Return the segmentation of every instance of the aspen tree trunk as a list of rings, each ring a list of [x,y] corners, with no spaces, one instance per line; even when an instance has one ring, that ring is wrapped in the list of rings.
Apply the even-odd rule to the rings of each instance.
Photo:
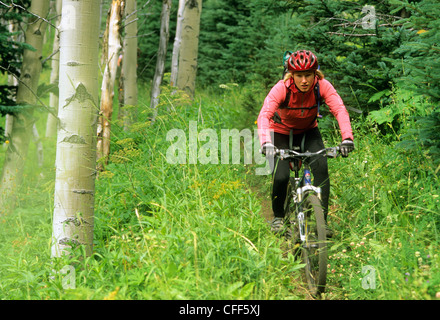
[[[5,136],[8,140],[11,133],[13,124],[13,115],[10,114],[6,114],[5,119],[5,126],[4,128],[5,132]],[[9,33],[13,33],[17,32],[18,28],[18,23],[15,21],[10,21],[8,27]],[[9,74],[8,77],[8,85],[13,86],[18,86],[18,80],[14,76]],[[17,35],[13,35],[15,36],[12,36],[13,41],[17,41]],[[7,144],[5,142],[3,146],[2,147],[7,148]],[[14,96],[9,98],[14,99]]]
[[[53,55],[51,61],[51,70],[50,83],[58,87],[59,73],[59,30],[55,29],[55,32],[53,46]],[[56,135],[57,127],[57,118],[49,112],[46,125],[46,137],[52,137]],[[55,114],[57,114],[59,100],[58,95],[51,92],[50,95],[50,108],[54,108]],[[62,0],[56,0],[56,16],[55,26],[59,27],[61,19],[61,14]]]
[[[36,145],[37,149],[38,166],[42,169],[44,158],[43,146],[36,126],[34,122],[32,129],[32,134],[33,140]],[[5,117],[5,135],[9,140],[13,126],[14,115],[8,114]],[[19,83],[16,77],[12,75],[8,75],[8,85],[13,86],[18,86]],[[8,26],[9,32],[14,33],[18,31],[18,25],[15,21],[11,21]],[[18,41],[17,34],[11,37],[14,41]],[[4,148],[7,148],[7,144],[4,142]],[[16,97],[10,97],[15,100]],[[44,44],[44,37],[43,42]]]
[[[27,156],[30,139],[32,135],[33,126],[35,121],[33,115],[34,109],[32,106],[36,104],[36,94],[41,70],[42,66],[41,62],[43,39],[47,25],[41,18],[47,18],[49,7],[49,0],[33,0],[29,11],[35,14],[29,17],[25,36],[25,41],[35,49],[35,51],[25,49],[23,55],[23,60],[21,72],[21,76],[16,99],[17,104],[24,105],[28,105],[27,109],[14,115],[12,128],[9,141],[10,141],[6,154],[1,178],[0,197],[0,210],[4,211],[13,210],[16,198],[16,192],[21,183],[23,175],[23,170]]]
[[[153,122],[157,115],[157,106],[159,102],[160,88],[162,81],[164,72],[164,68],[168,43],[169,35],[169,24],[171,4],[171,0],[163,0],[161,18],[160,39],[158,52],[157,57],[157,61],[156,68],[153,80],[153,84],[151,96],[151,101],[150,106],[153,110]]]
[[[126,19],[125,24],[124,51],[122,72],[124,92],[124,106],[122,110],[120,110],[124,125],[124,130],[127,130],[135,120],[137,111],[135,107],[138,101],[137,98],[138,93],[137,88],[137,50],[138,46],[137,35],[137,23],[136,0],[126,0],[125,13]]]
[[[99,2],[95,0],[63,0],[62,6],[62,19],[60,27],[60,49],[59,110],[58,115],[60,123],[58,127],[56,161],[56,173],[53,216],[52,257],[59,257],[67,253],[69,249],[84,244],[87,254],[91,254],[93,246],[93,226],[95,181],[96,169],[96,126],[98,110],[98,97],[99,89],[98,76],[99,72],[98,61],[99,27]]]
[[[107,163],[110,150],[110,143],[111,123],[113,111],[113,103],[115,80],[117,69],[118,58],[121,50],[120,31],[121,22],[125,3],[123,0],[113,0],[111,6],[108,17],[107,27],[108,33],[107,43],[103,43],[105,47],[107,45],[106,56],[104,56],[105,62],[105,67],[101,90],[101,94],[100,115],[98,121],[97,133],[98,139],[97,145],[98,167],[102,171],[104,164]]]
[[[197,68],[198,45],[200,25],[200,18],[202,7],[202,0],[187,0],[184,7],[181,34],[181,45],[179,55],[179,62],[177,78],[177,87],[182,90],[184,90],[193,100],[195,89],[195,83]]]
[[[171,66],[171,70],[170,85],[172,86],[176,86],[178,69],[179,56],[181,40],[181,32],[183,17],[183,13],[185,2],[185,0],[179,0],[179,4],[177,18],[176,32],[173,47],[172,59]]]

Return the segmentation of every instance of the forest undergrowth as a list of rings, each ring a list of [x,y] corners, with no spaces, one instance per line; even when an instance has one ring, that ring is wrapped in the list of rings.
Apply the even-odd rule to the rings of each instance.
[[[197,122],[197,132],[215,133],[221,138],[221,129],[254,130],[256,114],[250,114],[242,108],[247,89],[234,86],[224,86],[223,93],[201,92],[191,104],[181,95],[172,95],[164,86],[156,120],[151,124],[147,96],[140,96],[138,121],[125,132],[115,114],[110,162],[96,180],[94,254],[87,258],[79,248],[71,256],[54,260],[50,258],[51,224],[53,209],[55,140],[42,138],[45,148],[45,161],[42,168],[37,167],[35,145],[30,148],[24,183],[16,211],[0,218],[0,299],[259,299],[264,300],[309,299],[302,283],[303,264],[289,254],[283,254],[282,241],[272,234],[263,215],[263,195],[270,192],[270,175],[255,175],[257,164],[244,164],[242,153],[240,163],[188,163],[189,155],[185,154],[186,163],[170,163],[170,146],[181,138],[185,145],[185,152],[190,149],[190,121]],[[332,186],[329,223],[336,234],[329,245],[328,288],[323,299],[434,299],[440,296],[439,215],[440,186],[437,169],[422,150],[410,152],[396,147],[400,135],[384,134],[373,118],[357,118],[353,120],[356,149],[348,158],[339,158],[329,161]],[[328,116],[320,124],[328,146],[340,143],[337,125]],[[199,151],[214,141],[198,136],[196,143]],[[41,113],[38,122],[39,128],[44,128],[46,113]],[[169,138],[170,131],[184,134]]]

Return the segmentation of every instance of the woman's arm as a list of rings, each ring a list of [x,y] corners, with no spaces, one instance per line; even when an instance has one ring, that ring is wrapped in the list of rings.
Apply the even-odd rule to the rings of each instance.
[[[353,141],[353,134],[350,120],[349,115],[345,106],[341,98],[331,83],[324,79],[319,81],[320,83],[320,93],[326,104],[328,105],[331,112],[336,118],[338,122],[340,128],[342,139],[343,140],[349,139]]]
[[[269,93],[265,99],[257,120],[259,138],[260,140],[260,146],[267,142],[272,142],[270,136],[270,124],[271,120],[280,104],[284,101],[286,94],[286,87],[283,81],[281,80],[271,89]]]

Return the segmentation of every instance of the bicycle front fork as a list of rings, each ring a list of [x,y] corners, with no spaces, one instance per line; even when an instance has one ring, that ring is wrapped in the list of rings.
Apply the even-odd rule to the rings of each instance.
[[[321,199],[321,187],[316,187],[312,185],[311,176],[310,170],[305,169],[303,179],[303,186],[297,188],[296,193],[294,192],[293,198],[297,209],[297,216],[300,236],[300,240],[304,243],[306,235],[305,226],[305,218],[302,206],[302,202],[308,193],[313,193],[317,195],[320,201]]]
[[[304,217],[304,213],[301,211],[300,211],[297,216],[299,229],[300,238],[301,242],[304,242],[305,240],[305,228]]]

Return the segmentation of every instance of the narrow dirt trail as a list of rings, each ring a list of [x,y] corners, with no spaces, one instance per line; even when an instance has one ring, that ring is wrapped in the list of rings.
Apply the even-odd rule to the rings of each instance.
[[[265,221],[270,222],[273,218],[273,214],[271,201],[269,192],[267,192],[261,188],[257,187],[259,186],[252,186],[252,191],[256,194],[258,198],[261,202],[261,214],[265,220]]]
[[[250,185],[252,192],[254,192],[261,203],[261,214],[268,224],[273,219],[273,215],[271,199],[270,193],[265,186],[257,184]],[[298,288],[295,290],[295,294],[299,296],[303,296],[305,300],[315,300],[309,293],[306,286],[303,274],[299,279],[292,276],[292,281],[295,282],[295,286]],[[288,250],[286,244],[286,250]]]

